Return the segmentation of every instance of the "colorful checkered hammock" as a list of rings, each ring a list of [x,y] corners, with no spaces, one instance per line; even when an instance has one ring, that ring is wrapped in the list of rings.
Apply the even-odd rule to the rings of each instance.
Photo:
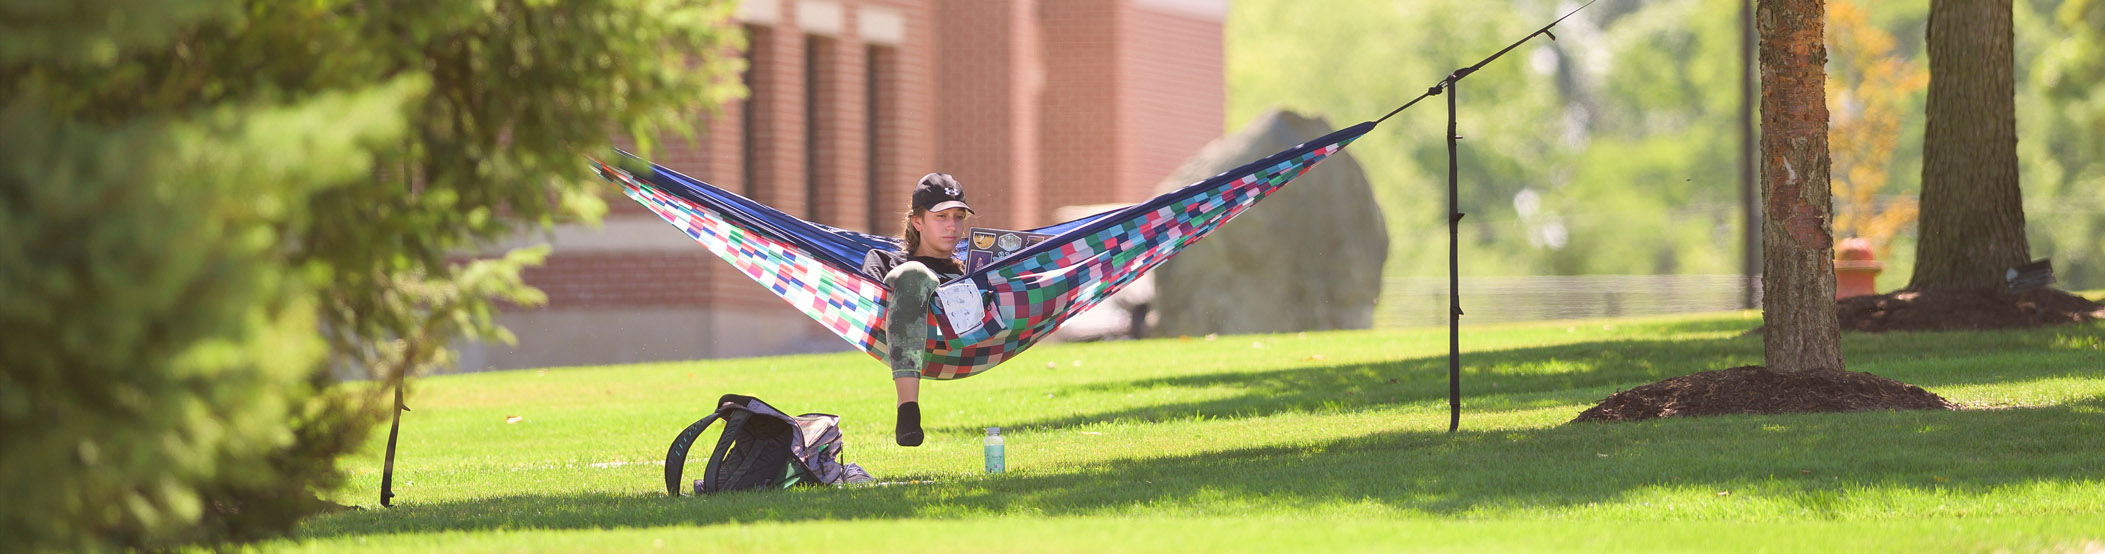
[[[929,311],[924,377],[949,380],[975,375],[1016,356],[1074,316],[1093,307],[1175,253],[1203,237],[1374,127],[1375,121],[1358,124],[1136,205],[1029,231],[1053,237],[942,285]],[[848,342],[880,360],[885,360],[884,314],[890,293],[881,280],[861,273],[862,260],[873,249],[900,250],[897,239],[839,229],[806,221],[622,152],[631,171],[596,161],[599,174],[622,187],[629,196]]]

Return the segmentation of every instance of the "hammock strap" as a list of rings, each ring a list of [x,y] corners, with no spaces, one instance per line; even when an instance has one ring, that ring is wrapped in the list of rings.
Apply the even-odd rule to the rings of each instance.
[[[1547,25],[1529,34],[1473,65],[1457,70],[1452,74],[1430,87],[1426,92],[1396,108],[1375,121],[1377,125],[1426,98],[1440,94],[1454,83],[1537,36],[1548,36],[1553,42],[1557,38],[1549,30],[1571,16],[1591,5],[1599,0],[1589,0],[1586,4],[1582,5]]]

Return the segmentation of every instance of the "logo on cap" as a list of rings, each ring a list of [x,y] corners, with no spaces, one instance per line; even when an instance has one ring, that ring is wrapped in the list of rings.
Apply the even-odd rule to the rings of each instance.
[[[939,211],[954,208],[962,208],[970,212],[971,208],[965,203],[961,188],[953,177],[942,173],[928,173],[917,183],[913,198],[915,210]]]

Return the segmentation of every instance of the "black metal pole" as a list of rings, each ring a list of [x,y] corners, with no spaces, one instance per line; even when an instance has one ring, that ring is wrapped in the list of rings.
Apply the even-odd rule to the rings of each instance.
[[[387,445],[384,465],[383,480],[381,484],[380,503],[383,507],[391,507],[391,499],[395,496],[391,489],[392,476],[401,412],[405,410],[403,386],[404,382],[398,380],[395,384],[395,408]]]
[[[1460,406],[1459,319],[1463,314],[1459,301],[1459,274],[1458,267],[1459,221],[1465,215],[1459,210],[1458,185],[1459,179],[1457,141],[1461,138],[1457,133],[1457,102],[1455,91],[1457,82],[1538,35],[1548,36],[1555,41],[1555,36],[1549,32],[1552,27],[1598,0],[1590,1],[1555,21],[1471,66],[1460,68],[1453,72],[1438,85],[1431,87],[1423,94],[1394,109],[1375,121],[1379,124],[1430,96],[1446,93],[1448,97],[1448,127],[1447,132],[1449,181],[1448,185],[1450,243],[1449,250],[1450,350],[1449,354],[1450,392],[1450,433],[1456,432],[1459,426]]]
[[[1458,297],[1458,224],[1463,215],[1459,210],[1458,191],[1457,127],[1456,112],[1456,86],[1467,70],[1459,70],[1448,78],[1445,85],[1448,109],[1447,143],[1448,149],[1448,196],[1450,241],[1449,245],[1450,309],[1450,348],[1449,357],[1450,387],[1450,434],[1458,430],[1460,412],[1459,361],[1459,344],[1458,323],[1462,312]]]

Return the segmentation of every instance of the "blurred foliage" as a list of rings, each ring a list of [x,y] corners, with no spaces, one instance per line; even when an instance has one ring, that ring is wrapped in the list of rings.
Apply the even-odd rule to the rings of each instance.
[[[0,0],[0,431],[1,551],[79,551],[246,540],[281,532],[325,505],[315,495],[342,482],[334,459],[360,445],[385,406],[378,387],[331,387],[329,366],[353,366],[390,379],[447,360],[445,346],[461,336],[503,338],[491,321],[494,302],[532,303],[540,297],[517,276],[541,251],[473,256],[496,239],[559,221],[592,220],[604,208],[578,154],[604,149],[616,129],[644,144],[660,127],[681,132],[700,109],[738,92],[731,57],[712,55],[738,46],[727,3],[674,0],[390,0],[75,2]]]
[[[1895,235],[1916,222],[1919,208],[1917,196],[1884,194],[1889,178],[1901,123],[1909,114],[1903,112],[1909,99],[1927,89],[1928,72],[1895,54],[1897,40],[1884,30],[1871,25],[1864,10],[1850,0],[1836,0],[1827,4],[1827,41],[1830,56],[1827,95],[1831,118],[1829,138],[1833,163],[1834,235],[1838,238],[1860,237],[1869,241],[1880,259],[1891,258],[1888,246]]]
[[[374,11],[353,31],[373,54],[374,72],[345,79],[354,83],[404,71],[428,74],[432,90],[408,108],[413,132],[401,147],[382,152],[375,178],[313,196],[319,220],[306,235],[303,261],[328,268],[330,288],[324,300],[322,317],[334,350],[382,378],[393,379],[451,361],[444,346],[459,336],[509,341],[511,337],[493,326],[493,297],[524,304],[539,303],[541,295],[518,282],[518,267],[539,261],[541,252],[527,251],[462,265],[454,257],[519,233],[522,223],[546,227],[563,220],[594,220],[604,211],[603,182],[589,173],[577,156],[607,149],[610,130],[626,131],[647,152],[657,128],[688,135],[697,110],[739,94],[736,57],[714,55],[740,46],[737,28],[727,23],[733,3],[682,0],[470,1],[437,2],[394,0],[350,4]]]
[[[1681,0],[1650,2],[1604,0],[1554,28],[1558,41],[1538,38],[1458,84],[1459,121],[1464,272],[1493,275],[1620,273],[1732,273],[1738,271],[1738,207],[1740,48],[1736,2]],[[1230,127],[1273,104],[1347,123],[1379,116],[1461,66],[1474,62],[1570,10],[1577,4],[1522,0],[1490,8],[1480,3],[1439,1],[1337,4],[1267,1],[1237,2],[1229,20]],[[1445,99],[1433,99],[1402,113],[1351,150],[1373,179],[1391,227],[1390,275],[1443,274],[1445,241],[1417,239],[1445,234]],[[1302,72],[1322,74],[1324,79],[1292,78]]]
[[[1740,197],[1742,0],[1602,0],[1553,29],[1559,40],[1536,39],[1459,84],[1463,273],[1481,275],[1740,273],[1743,220]],[[1248,0],[1234,2],[1226,28],[1230,127],[1237,128],[1271,105],[1325,117],[1338,127],[1378,117],[1460,67],[1474,62],[1577,6],[1579,2],[1529,0],[1495,3],[1431,0],[1340,3]],[[2105,182],[2105,56],[2098,30],[2105,27],[2105,0],[2018,0],[2016,14],[2022,185],[2035,255],[2053,255],[2065,287],[2105,287],[2105,202],[2097,192]],[[1922,90],[1866,89],[1882,81],[1904,86],[1927,69],[1923,56],[1928,4],[1919,0],[1857,0],[1849,5],[1848,37],[1834,36],[1829,70],[1861,105],[1895,117],[1877,122],[1836,118],[1837,132],[1870,147],[1836,170],[1839,214],[1856,209],[1840,192],[1876,180],[1872,214],[1892,212],[1919,195],[1925,96]],[[1390,275],[1440,275],[1445,266],[1445,191],[1444,98],[1414,106],[1350,148],[1376,185],[1391,231]],[[1904,285],[1912,266],[1915,226],[1884,221],[1891,232],[1882,289]],[[1881,61],[1844,59],[1843,49],[1861,50]]]
[[[2105,288],[2105,0],[2018,0],[2014,21],[2016,37],[2019,154],[2027,229],[2034,257],[2052,258],[2063,289],[2075,290]]]

